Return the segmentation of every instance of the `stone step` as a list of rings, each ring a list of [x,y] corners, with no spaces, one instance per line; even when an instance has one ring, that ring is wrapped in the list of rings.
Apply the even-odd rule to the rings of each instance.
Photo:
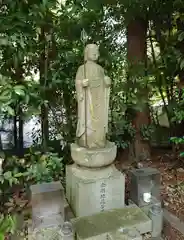
[[[152,228],[152,222],[150,218],[139,208],[136,206],[127,206],[127,207],[119,209],[117,209],[106,211],[89,216],[73,219],[72,220],[73,225],[79,240],[88,239],[101,239],[105,236],[103,235],[105,234],[116,231],[119,229],[135,228],[142,234],[146,233],[151,232]]]

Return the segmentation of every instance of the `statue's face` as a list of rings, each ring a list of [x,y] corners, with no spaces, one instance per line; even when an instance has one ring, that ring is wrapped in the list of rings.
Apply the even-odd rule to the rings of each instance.
[[[95,47],[89,48],[88,53],[88,59],[94,61],[96,61],[98,59],[99,55],[99,51],[97,46],[93,46]]]

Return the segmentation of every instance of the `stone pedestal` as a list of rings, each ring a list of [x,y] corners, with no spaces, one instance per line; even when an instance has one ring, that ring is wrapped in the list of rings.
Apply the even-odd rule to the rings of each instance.
[[[103,212],[90,216],[73,219],[71,221],[77,236],[77,240],[104,240],[108,239],[108,235],[112,237],[109,239],[125,239],[127,240],[132,239],[139,240],[141,239],[141,235],[152,231],[152,224],[151,220],[141,209],[136,206],[130,206],[119,209],[116,209]],[[138,231],[132,231],[136,229]]]
[[[66,196],[74,213],[76,217],[88,216],[102,211],[107,210],[124,207],[125,189],[125,176],[116,169],[114,165],[109,166],[100,168],[90,168],[80,167],[75,164],[66,167]]]
[[[75,143],[74,142],[71,146],[71,155],[73,160],[77,165],[85,167],[92,168],[104,167],[109,165],[113,163],[116,157],[117,152],[117,148],[115,144],[115,143],[107,141],[106,145],[104,148],[98,149],[89,149],[82,147],[79,146]]]

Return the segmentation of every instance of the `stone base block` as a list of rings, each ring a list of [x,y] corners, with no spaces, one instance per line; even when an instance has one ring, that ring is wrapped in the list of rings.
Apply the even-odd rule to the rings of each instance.
[[[124,233],[125,228],[130,230],[135,229],[141,234],[136,236],[140,239],[140,235],[148,232],[152,232],[152,224],[151,220],[141,209],[136,206],[129,207],[129,206],[124,208],[111,210],[96,214],[91,216],[78,218],[71,220],[75,231],[78,237],[78,240],[94,240],[99,239],[100,235],[102,240],[105,234],[109,234],[113,235],[112,232],[117,232],[116,234]],[[122,238],[116,238],[119,239],[124,239]],[[130,238],[133,239],[135,238]]]
[[[42,228],[42,229],[31,231],[33,230],[29,229],[28,234],[28,240],[47,240],[45,239],[50,240],[63,240],[63,236],[61,234],[61,229],[59,228]]]
[[[97,236],[93,236],[85,239],[86,240],[107,240],[108,239],[108,235],[106,232],[105,234],[101,234]],[[82,240],[84,239],[79,236],[77,236],[76,239],[78,240]]]
[[[135,229],[125,229],[128,231],[118,231],[111,233],[108,234],[108,238],[106,239],[111,240],[141,240],[143,239],[139,232]]]
[[[71,154],[73,161],[77,164],[81,166],[92,168],[93,167],[101,167],[109,165],[113,163],[116,157],[117,152],[117,148],[115,144],[116,143],[109,142],[107,141],[105,148],[97,149],[89,149],[82,147],[81,147],[75,143],[73,144],[71,144]]]
[[[88,216],[102,211],[116,208],[120,208],[124,207],[125,189],[125,176],[114,167],[116,166],[113,165],[103,168],[92,169],[88,168],[84,168],[80,167],[75,164],[66,167],[66,197],[76,217]]]
[[[67,235],[63,234],[61,227],[44,228],[38,229],[34,229],[34,231],[31,227],[29,228],[28,229],[28,240],[74,240],[75,238],[73,233],[69,235]]]

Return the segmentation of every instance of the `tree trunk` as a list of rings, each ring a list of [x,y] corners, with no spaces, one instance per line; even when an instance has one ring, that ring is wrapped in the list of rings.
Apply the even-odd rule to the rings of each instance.
[[[17,142],[18,138],[17,123],[17,117],[16,114],[13,118],[13,132],[14,146],[15,151],[17,151],[18,141]]]
[[[18,132],[18,154],[21,158],[24,154],[24,146],[23,131],[23,122],[24,124],[23,119],[23,113],[20,105],[19,107],[19,116],[18,125],[19,123]]]
[[[40,38],[40,43],[42,47],[42,52],[40,56],[40,85],[41,85],[43,90],[42,95],[43,100],[46,100],[46,93],[47,79],[48,61],[46,51],[46,39],[44,26],[43,28],[42,26]],[[41,124],[42,142],[42,147],[44,152],[46,152],[48,150],[49,132],[48,112],[48,107],[44,104],[42,104],[41,109]]]
[[[24,155],[24,146],[23,141],[24,143],[23,134],[23,114],[22,107],[23,107],[21,103],[21,99],[20,98],[17,102],[16,108],[14,109],[16,109],[15,113],[16,111],[18,122],[18,128],[17,135],[18,135],[17,139],[17,143],[16,147],[17,155],[21,157]],[[18,83],[23,85],[24,83],[23,72],[24,74],[23,66],[24,65],[20,62],[18,66],[15,70],[15,78],[17,82]]]
[[[131,81],[131,78],[134,77],[134,79],[137,77],[144,77],[146,72],[145,71],[147,56],[146,52],[147,50],[146,42],[147,32],[147,21],[138,18],[133,20],[128,24],[127,33],[127,56],[129,63],[130,69],[134,68],[137,69],[142,68],[142,71],[140,71],[139,76],[132,74],[135,76],[132,76],[130,72],[130,77],[129,81]],[[142,137],[141,130],[142,125],[147,126],[150,124],[150,117],[148,105],[144,104],[143,108],[139,111],[136,110],[135,115],[133,120],[133,124],[136,130],[135,138],[131,147],[130,155],[132,151],[134,156],[130,156],[135,161],[139,161],[144,159],[148,159],[150,156],[150,146],[149,141],[144,141]],[[138,95],[144,100],[148,100],[148,89],[144,88],[140,86]]]

